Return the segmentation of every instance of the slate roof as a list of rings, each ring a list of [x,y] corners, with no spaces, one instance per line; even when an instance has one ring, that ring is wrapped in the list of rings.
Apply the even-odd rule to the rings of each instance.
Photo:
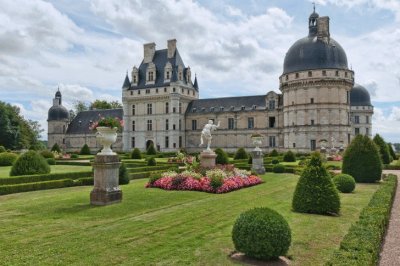
[[[48,112],[48,121],[60,120],[69,119],[69,113],[67,109],[63,106],[61,105],[57,105],[51,107]]]
[[[73,119],[69,125],[67,130],[67,134],[91,134],[95,133],[91,130],[89,128],[92,122],[99,120],[99,115],[105,117],[109,116],[114,117],[118,117],[119,119],[123,119],[123,109],[107,109],[105,110],[95,110],[83,111],[77,114],[77,116]]]
[[[233,111],[242,111],[242,106],[244,106],[244,110],[248,111],[253,110],[253,106],[255,105],[257,110],[264,110],[267,108],[266,103],[266,95],[257,95],[255,96],[250,96],[230,97],[218,98],[200,99],[191,101],[188,106],[186,110],[186,114],[195,113],[208,113],[226,111],[232,112]],[[214,107],[214,111],[212,111],[211,107]],[[220,108],[223,107],[223,110]]]
[[[353,106],[372,106],[370,98],[370,95],[367,89],[362,86],[358,84],[355,84],[353,88],[351,89],[350,94],[350,105]]]
[[[137,86],[131,86],[130,89],[138,89],[169,86],[170,82],[164,83],[165,78],[164,77],[165,72],[164,69],[167,62],[170,62],[172,66],[171,82],[174,82],[178,80],[178,75],[177,77],[178,70],[178,66],[181,65],[183,69],[183,77],[185,77],[187,73],[187,69],[184,64],[182,59],[177,48],[174,55],[172,58],[168,58],[168,49],[163,49],[161,50],[156,50],[152,61],[155,65],[156,69],[156,77],[154,85],[146,85],[146,71],[149,63],[141,63],[138,69],[139,73],[139,78]],[[186,80],[187,79],[183,78],[182,83],[187,84]]]

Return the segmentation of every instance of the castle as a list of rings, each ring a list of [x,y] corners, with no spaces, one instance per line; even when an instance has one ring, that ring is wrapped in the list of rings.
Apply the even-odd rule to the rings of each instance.
[[[309,17],[309,35],[292,44],[284,59],[283,72],[279,79],[281,93],[270,91],[263,95],[203,99],[199,99],[199,85],[196,76],[193,83],[190,67],[186,67],[178,51],[176,40],[168,40],[167,49],[157,50],[154,43],[144,44],[144,53],[143,60],[138,68],[134,65],[130,77],[126,75],[122,88],[122,97],[123,109],[101,110],[93,110],[81,112],[71,121],[67,110],[62,105],[62,94],[57,91],[48,115],[48,146],[52,147],[56,142],[67,151],[78,151],[86,142],[93,152],[101,148],[96,142],[95,135],[89,128],[99,115],[120,117],[126,123],[113,148],[118,151],[129,151],[135,147],[144,150],[152,144],[160,151],[176,151],[183,148],[190,152],[200,151],[199,145],[201,130],[208,120],[221,121],[221,126],[213,134],[213,147],[219,147],[232,152],[241,147],[252,149],[251,135],[256,132],[264,136],[264,141],[261,147],[264,151],[277,150],[291,150],[306,152],[319,149],[324,142],[328,147],[345,148],[356,134],[371,135],[373,108],[368,91],[363,87],[354,83],[354,71],[349,69],[345,50],[330,36],[329,17],[321,17],[314,11]]]

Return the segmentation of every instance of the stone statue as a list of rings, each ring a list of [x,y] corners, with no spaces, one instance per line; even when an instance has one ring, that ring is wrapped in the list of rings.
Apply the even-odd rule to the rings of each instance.
[[[219,120],[217,125],[215,125],[213,124],[213,120],[208,120],[208,122],[204,127],[201,133],[200,143],[199,147],[201,147],[204,143],[204,139],[207,140],[207,151],[211,151],[210,147],[212,138],[211,133],[211,131],[215,130],[220,126],[220,122]]]

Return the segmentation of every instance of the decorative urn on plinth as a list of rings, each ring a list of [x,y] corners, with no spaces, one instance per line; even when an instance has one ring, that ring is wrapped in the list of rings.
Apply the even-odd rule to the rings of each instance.
[[[118,128],[102,127],[100,126],[96,128],[97,131],[96,136],[97,140],[103,147],[103,149],[97,154],[100,155],[116,155],[116,153],[112,151],[111,146],[117,139],[117,132]]]
[[[260,147],[262,144],[263,136],[260,134],[256,133],[251,136],[251,138],[255,148],[252,152],[251,150],[252,162],[252,166],[251,170],[256,173],[259,174],[264,174],[265,172],[263,156],[263,153]]]

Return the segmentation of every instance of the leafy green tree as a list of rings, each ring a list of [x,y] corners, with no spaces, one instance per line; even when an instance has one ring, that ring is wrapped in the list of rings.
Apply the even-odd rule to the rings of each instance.
[[[382,164],[381,159],[378,148],[371,139],[367,136],[357,135],[352,141],[345,151],[343,158],[342,173],[351,175],[355,180],[357,182],[362,182],[369,183],[378,181],[381,177],[382,171]]]
[[[386,143],[382,137],[378,134],[377,133],[373,139],[374,143],[378,146],[380,155],[383,163],[386,164],[390,164],[390,156],[388,147]]]
[[[389,152],[389,153],[393,159],[393,160],[397,160],[397,156],[395,152],[391,143],[387,143],[388,148]]]
[[[96,100],[90,104],[90,109],[111,109],[122,108],[122,105],[117,101],[113,101],[109,102],[105,100]]]

